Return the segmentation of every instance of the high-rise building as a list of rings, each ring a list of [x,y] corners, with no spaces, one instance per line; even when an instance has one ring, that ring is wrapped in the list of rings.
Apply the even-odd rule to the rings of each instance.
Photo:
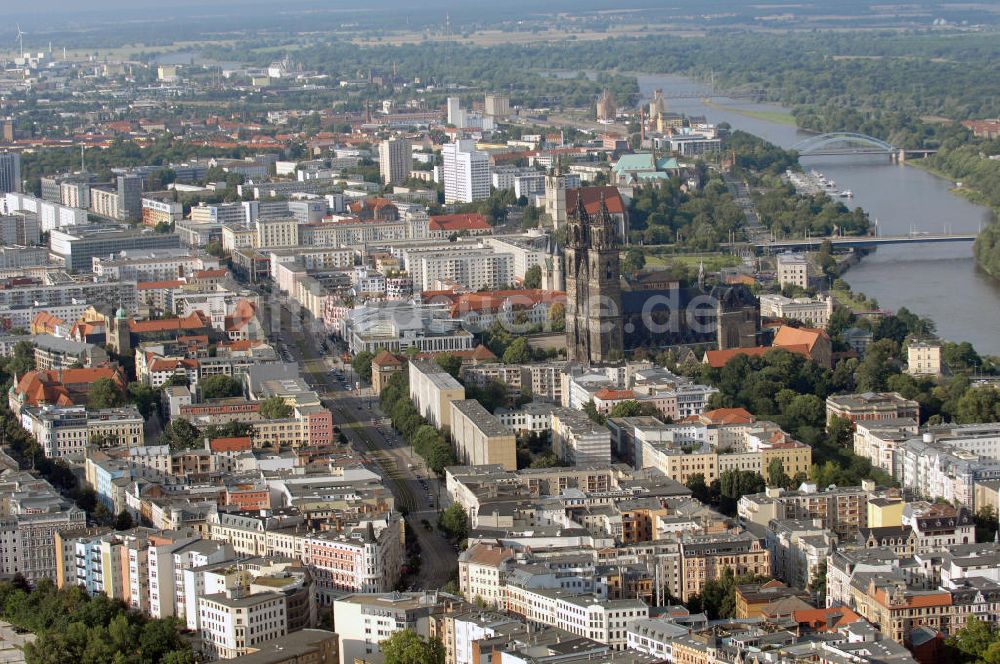
[[[0,193],[15,192],[21,192],[21,178],[20,155],[16,153],[0,153]]]
[[[461,108],[459,97],[447,97],[447,123],[454,126],[459,127],[464,126],[464,121],[463,112]]]
[[[566,342],[568,358],[587,364],[598,364],[623,358],[623,337],[618,226],[610,214],[602,193],[598,213],[592,218],[585,208],[582,195],[577,197],[577,205],[568,220],[568,243],[565,254],[566,266]]]
[[[490,194],[490,172],[489,159],[486,153],[477,151],[473,140],[464,139],[445,145],[442,150],[445,191],[445,203],[461,202],[466,203],[487,199]]]
[[[391,138],[382,142],[379,146],[379,156],[380,174],[385,184],[401,183],[408,177],[412,167],[411,141],[401,138]]]
[[[118,218],[123,220],[138,221],[142,219],[142,177],[137,175],[118,175],[117,180],[118,208]]]
[[[486,94],[484,106],[486,116],[498,119],[505,118],[510,115],[510,101],[508,95],[498,94]]]

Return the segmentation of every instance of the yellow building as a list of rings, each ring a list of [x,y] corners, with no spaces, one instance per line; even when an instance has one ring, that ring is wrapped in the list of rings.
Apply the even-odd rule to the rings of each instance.
[[[867,523],[869,528],[898,527],[902,527],[902,519],[905,503],[902,499],[879,498],[874,498],[867,501]]]
[[[782,462],[785,474],[789,477],[793,477],[799,473],[809,473],[811,466],[811,447],[800,442],[788,440],[790,441],[775,444],[761,449],[761,460],[762,476],[770,483],[769,466],[773,460],[777,459]]]

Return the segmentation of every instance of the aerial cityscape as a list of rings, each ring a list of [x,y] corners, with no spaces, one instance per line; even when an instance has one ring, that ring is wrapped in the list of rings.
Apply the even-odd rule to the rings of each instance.
[[[704,0],[481,2],[181,0],[165,5],[144,0],[8,0],[0,5],[0,663],[17,664],[596,664],[1000,664],[1000,2]]]

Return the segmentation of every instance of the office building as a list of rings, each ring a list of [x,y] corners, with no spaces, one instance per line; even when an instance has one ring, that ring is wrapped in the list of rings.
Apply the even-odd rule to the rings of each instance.
[[[459,462],[466,465],[499,465],[508,470],[517,470],[515,434],[481,405],[479,401],[472,399],[451,401],[451,433]]]
[[[433,361],[411,361],[409,373],[409,396],[420,414],[433,426],[440,429],[450,429],[452,415],[451,402],[465,399],[465,391],[463,385]]]
[[[107,256],[130,250],[180,248],[180,239],[178,235],[124,229],[118,226],[96,225],[76,230],[53,229],[50,234],[50,248],[52,253],[64,258],[66,270],[80,272],[91,272],[93,268],[93,258]]]
[[[394,184],[404,182],[409,175],[412,165],[411,142],[403,138],[391,138],[379,143],[379,156],[380,174],[385,184]]]
[[[442,150],[445,193],[445,203],[468,203],[488,199],[490,192],[490,175],[489,156],[484,152],[477,151],[474,140],[462,139],[444,146]]]
[[[18,192],[22,191],[20,155],[16,153],[0,153],[0,193],[14,192]]]
[[[116,179],[118,210],[117,218],[124,221],[138,221],[142,219],[142,177],[137,175],[119,175]]]

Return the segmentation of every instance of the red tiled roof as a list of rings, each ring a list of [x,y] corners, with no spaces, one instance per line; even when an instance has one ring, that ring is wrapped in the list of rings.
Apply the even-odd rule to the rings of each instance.
[[[137,334],[162,332],[201,329],[210,327],[210,323],[200,311],[196,311],[184,318],[180,318],[157,320],[135,321],[129,321],[129,327],[131,332]]]
[[[252,442],[250,437],[224,437],[210,440],[210,448],[212,452],[224,452],[245,451],[251,449]]]
[[[578,196],[582,194],[584,206],[588,214],[593,215],[599,213],[601,194],[603,193],[608,212],[612,214],[623,214],[625,210],[624,202],[620,193],[615,186],[596,186],[566,190],[566,211],[576,210]]]
[[[721,350],[710,350],[705,352],[705,362],[714,368],[723,368],[727,362],[733,358],[741,355],[754,356],[762,356],[771,348],[766,346],[760,346],[756,347],[727,349]]]
[[[610,401],[631,400],[635,398],[635,393],[631,390],[614,390],[606,387],[597,391],[594,395],[595,398],[604,401]]]
[[[42,404],[73,405],[67,386],[87,386],[100,379],[107,378],[117,383],[120,387],[124,388],[125,382],[119,369],[115,367],[96,367],[92,368],[56,370],[39,370],[27,372],[19,379],[16,390],[26,404],[34,406]]]
[[[373,365],[380,366],[401,365],[402,361],[393,354],[383,349],[373,360]]]
[[[703,413],[700,418],[707,423],[716,424],[748,424],[753,423],[755,419],[752,414],[742,408],[719,408]]]
[[[478,213],[436,215],[430,217],[428,228],[432,231],[456,232],[463,231],[488,231],[492,228],[488,223],[483,215]]]
[[[813,347],[820,339],[829,338],[827,334],[824,330],[811,328],[796,328],[786,325],[779,328],[775,336],[773,344],[774,347],[791,348],[797,346],[805,346],[808,352],[812,351]]]

